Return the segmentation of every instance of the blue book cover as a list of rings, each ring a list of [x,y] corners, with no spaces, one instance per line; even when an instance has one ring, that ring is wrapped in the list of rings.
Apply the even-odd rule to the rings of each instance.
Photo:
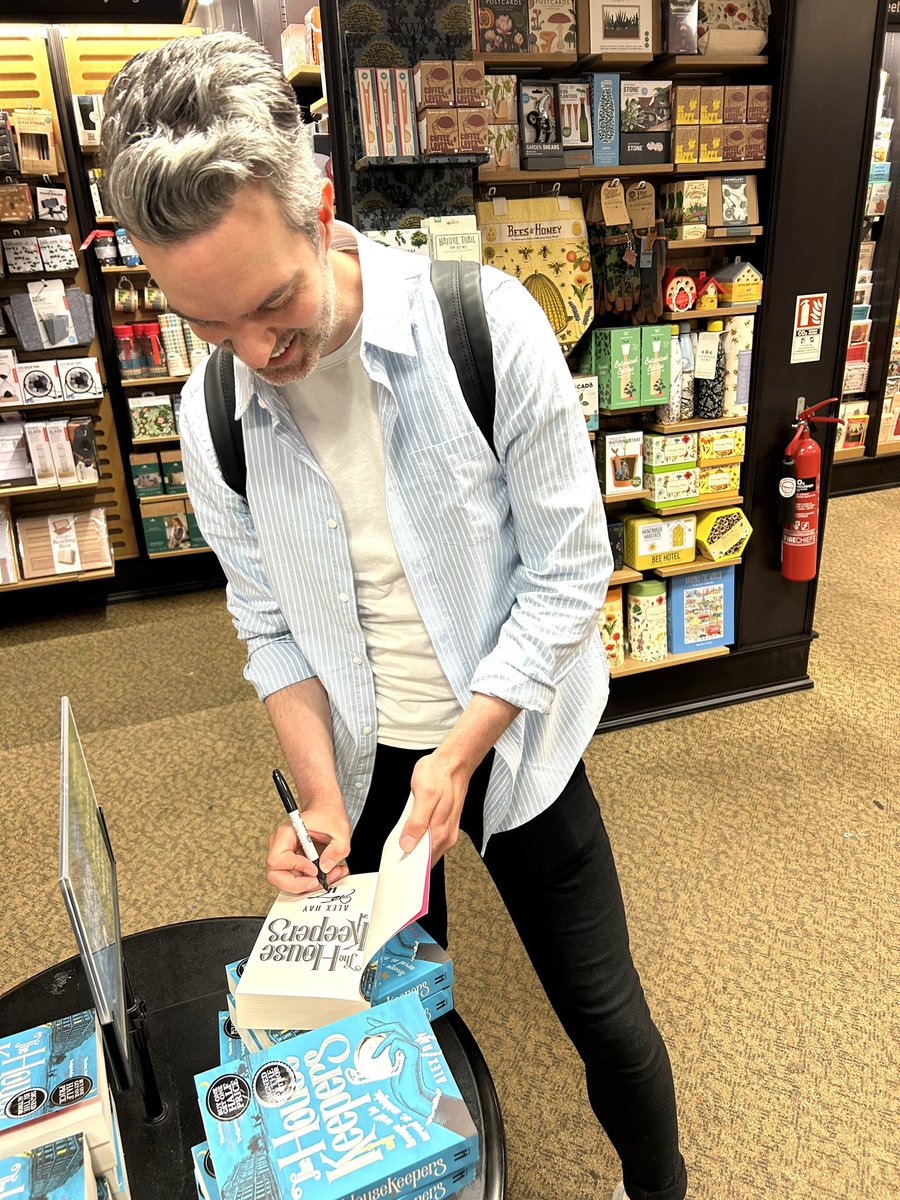
[[[230,1011],[218,1011],[219,1052],[220,1066],[242,1056],[245,1050],[240,1034],[233,1022]]]
[[[0,1039],[0,1155],[10,1154],[80,1132],[84,1134],[90,1148],[94,1171],[98,1175],[115,1169],[113,1118],[95,1012],[87,1010]]]
[[[381,1195],[408,1197],[477,1162],[478,1134],[417,996],[400,997],[265,1050],[246,1061],[217,1068],[195,1077],[201,1112],[222,1200],[236,1200],[248,1193],[262,1200],[369,1200]]]
[[[244,958],[226,965],[226,973],[229,992],[233,996],[248,960]]]
[[[220,1194],[209,1149],[208,1143],[204,1141],[192,1147],[192,1156],[195,1174],[203,1200],[220,1200]]]
[[[97,1193],[88,1157],[86,1166],[86,1153],[82,1134],[78,1134],[0,1159],[0,1199],[5,1200],[68,1200],[93,1200]]]
[[[375,1005],[415,989],[422,998],[453,985],[453,963],[447,951],[431,938],[417,922],[413,922],[388,941],[379,956],[367,967],[362,984],[363,995]]]

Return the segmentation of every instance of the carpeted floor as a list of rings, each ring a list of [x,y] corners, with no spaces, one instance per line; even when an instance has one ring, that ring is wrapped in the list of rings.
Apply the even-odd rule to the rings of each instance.
[[[898,724],[900,495],[885,492],[833,501],[830,508],[812,659],[813,691],[606,735],[588,749],[589,768],[618,858],[637,964],[673,1060],[693,1200],[894,1200],[900,1192],[900,1063],[897,811],[900,747]],[[260,914],[272,898],[262,873],[266,835],[279,818],[269,776],[281,755],[262,708],[241,676],[242,658],[219,592],[109,607],[107,611],[27,624],[0,632],[0,826],[3,848],[5,985],[12,985],[75,951],[57,890],[58,696],[69,694],[117,853],[124,932],[215,914]],[[615,1157],[590,1117],[578,1061],[563,1038],[474,850],[464,842],[449,862],[458,1007],[483,1047],[503,1103],[509,1146],[509,1200],[605,1200],[618,1175]]]

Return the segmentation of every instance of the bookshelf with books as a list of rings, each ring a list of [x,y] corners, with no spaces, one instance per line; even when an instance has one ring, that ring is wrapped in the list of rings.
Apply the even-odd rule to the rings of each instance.
[[[53,86],[47,39],[38,27],[24,26],[0,26],[0,52],[6,65],[0,73],[0,107],[8,116],[2,135],[4,163],[0,223],[3,240],[4,273],[0,281],[3,326],[0,341],[0,582],[6,607],[14,606],[14,594],[57,583],[81,587],[92,582],[108,589],[118,563],[138,553],[100,342],[94,326],[88,279],[73,207],[72,178],[64,134],[66,117]],[[19,136],[29,123],[42,122],[46,133],[27,143]],[[24,74],[29,78],[28,101],[21,100]]]

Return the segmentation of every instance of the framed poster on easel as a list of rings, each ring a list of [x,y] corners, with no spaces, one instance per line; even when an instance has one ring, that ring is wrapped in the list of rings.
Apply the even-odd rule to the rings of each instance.
[[[103,1034],[108,1063],[119,1090],[131,1087],[131,1065],[129,1059],[129,1028],[121,940],[115,859],[112,851],[102,810],[98,805],[68,697],[61,698],[60,819],[60,888],[85,970]]]

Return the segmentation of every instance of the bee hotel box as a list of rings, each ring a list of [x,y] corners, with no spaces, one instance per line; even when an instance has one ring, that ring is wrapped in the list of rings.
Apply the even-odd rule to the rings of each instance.
[[[692,513],[672,517],[658,516],[634,516],[625,518],[625,549],[624,556],[626,564],[636,570],[644,570],[659,566],[693,562],[695,557],[696,515]]]
[[[741,509],[736,507],[713,510],[703,513],[697,525],[696,534],[697,546],[703,558],[714,560],[741,555],[752,533],[752,527]]]

